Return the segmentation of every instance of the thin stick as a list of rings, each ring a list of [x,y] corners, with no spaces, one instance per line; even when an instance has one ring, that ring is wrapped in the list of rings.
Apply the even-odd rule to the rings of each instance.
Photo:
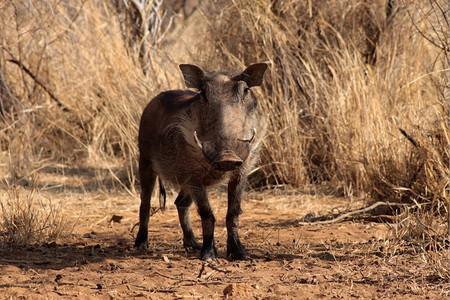
[[[45,86],[26,66],[24,66],[22,62],[18,60],[14,59],[9,59],[8,61],[13,63],[17,65],[29,75],[37,84],[43,88],[45,92],[49,95],[51,99],[55,101],[59,107],[63,107],[63,111],[69,112],[70,110],[54,95],[50,89]]]
[[[198,275],[197,278],[201,278],[201,276],[205,269],[206,264],[204,263],[202,263],[202,265]]]
[[[217,267],[213,265],[207,261],[206,261],[202,263],[202,269],[199,275],[200,276],[203,269],[207,266],[216,271],[224,273],[231,273],[231,271],[229,270],[222,269]]]
[[[169,293],[177,292],[177,290],[173,289],[162,289],[152,288],[148,288],[144,286],[136,285],[132,284],[131,286],[135,287],[144,291],[152,292]],[[127,287],[130,291],[131,290],[128,284]]]
[[[341,215],[333,219],[329,220],[313,222],[299,222],[296,224],[303,225],[318,225],[331,224],[336,223],[342,221],[347,218],[352,217],[352,216],[365,213],[377,207],[382,205],[397,206],[404,206],[407,204],[399,203],[398,203],[376,202],[376,203],[370,206],[365,208],[352,211]]]
[[[183,279],[177,278],[167,275],[163,274],[158,271],[155,271],[155,274],[157,274],[161,276],[172,280],[176,280],[177,282],[181,282],[185,281],[190,282],[194,282],[194,283],[198,281],[191,279]]]

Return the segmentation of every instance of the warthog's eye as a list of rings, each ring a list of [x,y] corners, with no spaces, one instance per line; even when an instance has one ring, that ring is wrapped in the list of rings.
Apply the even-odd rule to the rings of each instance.
[[[203,100],[207,100],[205,91],[204,90],[200,90],[200,93],[201,97]]]
[[[238,139],[238,141],[250,143],[254,140],[256,133],[256,128],[253,128],[252,131],[252,137],[249,139]]]
[[[201,87],[198,91],[200,95],[202,100],[208,102],[208,100],[206,94],[206,89],[203,87]]]
[[[250,92],[251,91],[250,88],[246,87],[243,89],[243,93],[241,94],[242,98],[241,99],[241,103],[245,103]]]

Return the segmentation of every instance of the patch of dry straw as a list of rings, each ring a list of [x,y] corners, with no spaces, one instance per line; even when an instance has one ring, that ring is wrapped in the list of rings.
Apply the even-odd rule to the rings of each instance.
[[[50,199],[41,196],[36,185],[33,185],[29,191],[19,187],[10,186],[6,188],[6,192],[0,198],[0,244],[11,246],[24,246],[36,244],[39,245],[46,243],[56,242],[67,234],[72,224],[68,221],[67,217],[63,212],[61,206],[54,203]]]

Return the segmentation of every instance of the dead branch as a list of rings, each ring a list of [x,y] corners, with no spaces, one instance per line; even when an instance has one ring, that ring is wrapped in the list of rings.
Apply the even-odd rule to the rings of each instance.
[[[399,203],[398,203],[376,202],[376,203],[368,207],[348,212],[341,215],[333,219],[329,220],[313,222],[299,222],[296,224],[301,225],[319,225],[332,224],[336,223],[341,222],[351,217],[354,218],[358,216],[373,210],[378,207],[383,205],[391,207],[402,206],[406,206],[406,204],[400,203]]]
[[[37,84],[42,87],[45,92],[49,95],[51,99],[55,101],[59,107],[63,107],[63,111],[67,112],[71,111],[62,103],[53,93],[50,89],[37,78],[21,61],[14,59],[8,59],[8,61],[17,65],[29,75],[35,82]]]
[[[204,261],[202,264],[202,266],[198,275],[197,278],[200,278],[202,274],[207,266],[214,270],[214,271],[221,272],[226,274],[232,272],[229,270],[225,270],[217,267],[213,265],[207,261]]]
[[[155,210],[151,210],[150,213],[150,217],[151,217],[155,214],[160,210],[162,209],[160,208],[156,208]],[[134,224],[130,231],[131,234],[138,225],[139,227],[140,222],[138,222]]]
[[[401,128],[399,128],[400,132],[416,147],[418,147],[418,143],[416,142],[414,138],[407,133],[406,132],[406,131]]]
[[[139,289],[143,291],[151,292],[152,293],[156,292],[163,293],[173,293],[178,291],[174,289],[167,289],[149,288],[144,286],[132,284],[131,286],[132,286]],[[126,286],[130,289],[128,285]]]
[[[165,278],[170,279],[176,281],[176,284],[183,282],[197,283],[197,280],[189,279],[178,278],[167,275],[164,274],[158,271],[155,271],[154,274],[156,274]]]

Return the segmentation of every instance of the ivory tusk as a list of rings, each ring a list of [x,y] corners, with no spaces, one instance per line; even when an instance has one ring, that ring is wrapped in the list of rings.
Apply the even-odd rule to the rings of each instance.
[[[254,140],[256,133],[256,128],[253,128],[252,131],[252,136],[249,140],[237,139],[242,142],[246,142],[250,143]]]
[[[198,132],[194,131],[194,139],[199,148],[202,150],[203,148],[202,144],[199,139],[197,135],[197,133]]]
[[[249,141],[250,144],[254,139],[256,134],[256,128],[253,128],[252,133],[253,133],[251,139]]]

